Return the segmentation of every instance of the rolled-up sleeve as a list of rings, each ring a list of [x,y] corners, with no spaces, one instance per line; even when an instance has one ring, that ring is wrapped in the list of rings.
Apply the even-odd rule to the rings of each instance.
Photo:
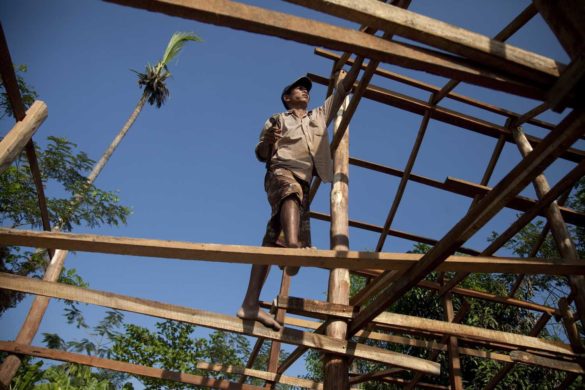
[[[326,99],[322,107],[323,110],[323,114],[326,119],[326,123],[329,124],[332,119],[341,106],[348,92],[344,89],[343,83],[339,83],[333,94]]]
[[[260,133],[259,140],[259,141],[255,148],[255,154],[257,159],[262,162],[266,162],[268,156],[262,156],[260,153],[260,149],[265,146],[267,142],[265,139],[267,132],[271,127],[272,125],[270,121],[271,120],[267,120],[264,125]]]

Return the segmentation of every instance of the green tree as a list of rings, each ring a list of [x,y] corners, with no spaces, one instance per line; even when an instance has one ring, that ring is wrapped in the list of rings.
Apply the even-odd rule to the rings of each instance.
[[[99,390],[132,389],[131,383],[127,381],[128,375],[101,369],[96,369],[78,364],[70,363],[51,365],[45,368],[45,361],[28,357],[24,360],[11,384],[11,390],[26,390],[30,389],[41,390]],[[123,320],[123,314],[118,311],[107,311],[105,317],[90,330],[89,337],[78,341],[65,341],[56,333],[44,333],[43,343],[49,348],[81,353],[102,358],[110,358],[112,341],[115,336],[119,334],[118,330]],[[67,322],[82,328],[89,328],[79,310],[71,312],[66,313]]]
[[[140,326],[129,324],[124,325],[125,331],[115,337],[112,352],[115,359],[137,364],[210,377],[218,379],[236,380],[238,376],[223,373],[198,369],[197,362],[202,361],[225,365],[245,366],[250,352],[250,345],[245,336],[221,331],[214,331],[206,338],[193,337],[196,327],[190,324],[168,320],[163,322],[158,322],[155,326],[156,332]],[[147,389],[186,389],[199,388],[175,382],[148,378],[138,377]],[[265,370],[269,347],[269,342],[264,344],[253,368]],[[262,381],[249,379],[248,382],[260,385]],[[287,354],[283,352],[280,358],[285,359]],[[287,387],[277,387],[283,389]]]
[[[471,307],[462,324],[515,333],[527,334],[539,318],[532,312],[507,305],[471,298],[465,298]],[[388,311],[431,319],[444,320],[443,304],[433,290],[414,287],[387,310]],[[499,388],[532,389],[537,382],[542,389],[555,388],[565,377],[561,372],[528,365],[518,364],[501,382]],[[463,378],[465,388],[474,389],[482,389],[503,365],[491,360],[462,355],[461,359]],[[508,295],[510,283],[504,275],[490,274],[470,274],[460,286],[481,291],[487,291],[503,296]],[[429,358],[429,351],[421,348],[371,340],[356,340],[370,345],[423,358]],[[308,377],[315,380],[323,380],[321,355],[311,350],[306,360]],[[433,384],[448,385],[448,357],[446,353],[441,353],[437,360],[441,365],[441,376],[425,376],[422,381]],[[386,366],[363,360],[356,359],[352,362],[351,371],[360,374],[386,370]],[[394,389],[402,388],[402,386],[379,382],[368,382],[361,384],[361,388],[369,390]],[[351,275],[351,295],[356,294],[365,284],[365,277]],[[417,243],[411,253],[425,253],[431,248],[427,245]],[[459,310],[463,302],[462,298],[455,294],[453,300],[455,312]],[[436,273],[431,273],[426,279],[437,283],[441,275]],[[396,375],[402,378],[411,380],[412,374],[405,372]],[[540,337],[553,338],[549,331],[545,328]],[[574,389],[579,388],[582,382],[575,382]],[[423,336],[416,336],[416,338],[434,340]],[[447,279],[453,275],[446,275]]]
[[[125,223],[131,209],[121,205],[117,193],[100,189],[86,182],[86,176],[95,162],[84,153],[76,150],[77,145],[63,138],[49,136],[45,148],[35,145],[43,184],[56,196],[47,196],[47,204],[51,226],[61,225],[62,230],[69,231],[76,225],[95,227],[102,225],[116,225]],[[0,222],[2,226],[16,228],[42,228],[41,216],[35,188],[27,159],[22,153],[11,166],[0,175]],[[0,272],[8,272],[23,276],[40,277],[47,263],[47,251],[29,252],[17,247],[0,247]],[[33,103],[37,96],[33,88],[24,81],[23,74],[26,70],[26,66],[21,65],[16,70],[19,89],[26,107]],[[13,307],[23,298],[23,294],[0,289],[0,315],[9,308]],[[60,282],[81,286],[85,285],[82,279],[72,268],[61,273]],[[4,85],[0,83],[0,107],[3,116],[13,116]],[[84,194],[85,203],[80,207],[73,207],[72,199],[80,193]]]

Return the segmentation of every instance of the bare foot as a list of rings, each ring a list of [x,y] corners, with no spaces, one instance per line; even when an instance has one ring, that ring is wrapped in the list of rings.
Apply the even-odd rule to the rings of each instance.
[[[252,309],[242,307],[238,311],[236,315],[241,319],[246,320],[250,320],[257,321],[261,323],[267,327],[272,329],[276,331],[280,331],[282,327],[272,316],[258,308]]]

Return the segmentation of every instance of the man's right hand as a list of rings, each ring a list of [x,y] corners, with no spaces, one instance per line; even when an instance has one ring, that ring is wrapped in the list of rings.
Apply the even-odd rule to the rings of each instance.
[[[264,137],[265,141],[272,145],[276,144],[278,140],[282,138],[282,129],[276,126],[273,126],[267,131]]]

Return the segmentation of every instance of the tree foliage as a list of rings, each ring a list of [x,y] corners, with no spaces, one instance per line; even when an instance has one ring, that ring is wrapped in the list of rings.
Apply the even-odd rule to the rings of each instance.
[[[249,342],[245,336],[217,330],[211,333],[206,337],[193,337],[197,328],[190,324],[167,320],[163,322],[158,322],[155,326],[156,330],[152,331],[144,327],[131,324],[124,325],[125,332],[114,337],[115,342],[112,349],[114,358],[132,363],[220,379],[237,380],[238,376],[217,372],[198,369],[196,364],[201,361],[226,365],[245,366],[251,350]],[[170,381],[138,377],[147,389],[193,389],[198,387]],[[269,343],[265,343],[255,363],[254,368],[265,370],[269,348]],[[259,380],[248,379],[248,383],[261,384]],[[286,358],[287,354],[282,351],[281,359]]]
[[[63,138],[49,136],[45,148],[35,145],[42,181],[46,191],[47,205],[51,226],[61,225],[62,230],[69,231],[76,225],[95,227],[102,225],[117,225],[125,223],[131,209],[121,205],[117,193],[86,185],[86,176],[95,162],[85,153],[77,150],[77,145]],[[43,228],[36,190],[27,159],[22,153],[0,176],[0,222],[2,226],[16,228]],[[0,272],[8,272],[23,276],[40,277],[47,263],[47,253],[42,251],[30,252],[17,247],[0,247]],[[27,108],[33,103],[38,95],[24,80],[21,73],[26,72],[26,66],[21,65],[17,70],[17,79],[23,101]],[[23,298],[24,294],[0,290],[0,316],[8,309],[15,306]],[[74,269],[66,269],[61,273],[60,282],[84,287],[84,282]],[[4,84],[0,84],[0,108],[3,117],[13,115]],[[85,194],[85,202],[79,207],[72,207],[75,194]]]
[[[19,88],[22,100],[25,107],[29,108],[38,96],[37,92],[25,82],[23,75],[28,70],[26,65],[22,64],[15,68],[16,74],[17,84]],[[10,117],[14,117],[12,106],[10,105],[7,92],[4,86],[4,83],[0,75],[0,120],[7,116]]]

